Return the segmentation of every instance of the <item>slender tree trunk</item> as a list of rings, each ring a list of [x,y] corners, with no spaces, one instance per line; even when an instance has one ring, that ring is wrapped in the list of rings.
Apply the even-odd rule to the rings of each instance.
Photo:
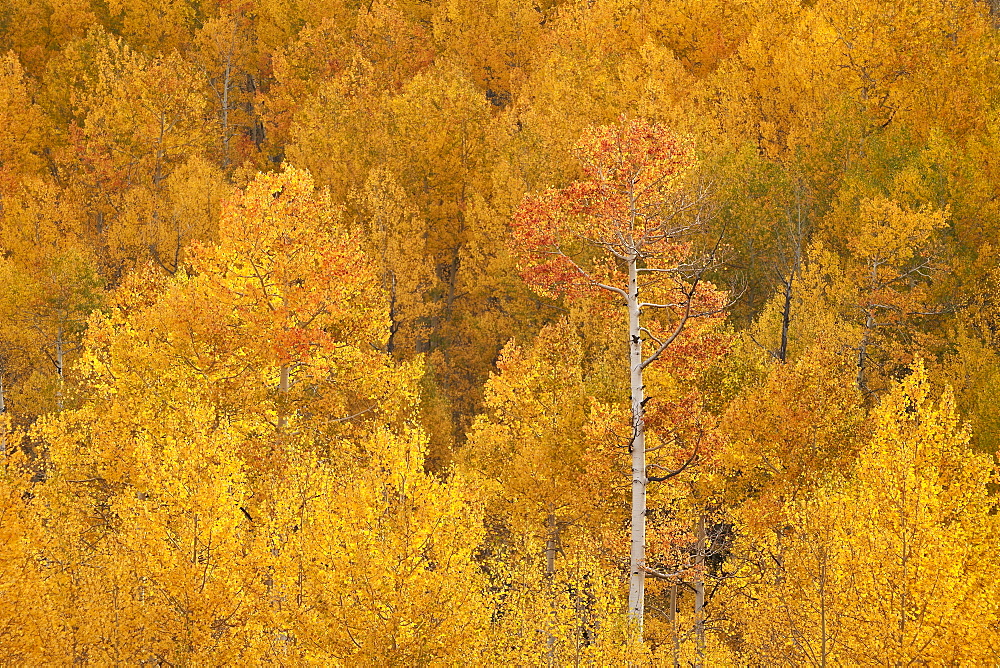
[[[867,350],[869,343],[869,333],[875,323],[871,313],[868,313],[866,319],[865,330],[858,348],[857,375],[857,385],[858,389],[862,394],[867,395],[868,391],[867,378]]]
[[[630,384],[632,415],[632,439],[631,444],[632,466],[630,576],[629,595],[629,615],[638,627],[638,636],[641,641],[644,611],[646,488],[647,483],[645,453],[644,415],[644,394],[637,263],[634,254],[628,261],[629,280],[627,300],[629,318]]]
[[[55,344],[55,362],[58,378],[57,383],[56,397],[57,409],[61,411],[63,407],[64,371],[64,358],[63,331],[61,325],[57,330],[57,334]]]
[[[448,268],[448,287],[445,308],[445,320],[450,320],[457,293],[457,278],[461,260],[460,254],[461,246],[455,246],[453,258]]]
[[[238,22],[234,20],[228,50],[226,54],[222,86],[221,103],[221,115],[223,159],[223,169],[229,169],[231,162],[231,154],[230,147],[232,136],[230,130],[230,92],[233,86],[233,60],[235,53],[237,35],[239,28]]]
[[[556,519],[554,514],[550,513],[546,520],[547,533],[545,553],[546,555],[546,575],[550,577],[555,574],[555,558],[557,547],[557,536]]]
[[[395,336],[400,327],[399,316],[397,310],[397,283],[395,274],[389,271],[389,317],[390,321],[389,334],[386,346],[386,352],[392,354],[395,349]]]
[[[3,433],[0,433],[0,457],[1,457],[7,454],[7,434],[5,425],[0,425],[0,428],[3,428]],[[3,376],[0,372],[0,415],[6,414],[6,408],[4,394]]]
[[[827,567],[827,555],[825,550],[821,546],[820,559],[820,611],[821,633],[821,645],[820,664],[821,668],[826,668],[827,662],[827,630],[826,607]]]
[[[678,584],[672,584],[670,591],[670,601],[669,620],[671,628],[673,664],[674,668],[680,668],[680,640],[678,630],[677,610],[678,588]]]
[[[788,337],[790,322],[792,301],[794,273],[790,273],[787,279],[784,283],[785,288],[783,309],[782,314],[782,323],[781,338],[778,356],[781,362],[785,362],[787,359]]]
[[[907,490],[905,484],[900,485],[901,501],[899,507],[901,511],[900,518],[900,529],[899,533],[901,541],[901,573],[899,593],[899,654],[898,665],[902,665],[906,653],[906,629],[908,598],[908,561],[909,551],[907,538],[908,530],[908,515]]]
[[[286,423],[287,400],[287,396],[289,388],[289,366],[288,363],[281,365],[279,372],[279,389],[278,418],[277,427],[279,431],[283,430]]]
[[[545,549],[546,563],[546,585],[553,596],[552,627],[555,628],[557,621],[557,612],[555,608],[555,592],[553,578],[555,571],[556,533],[556,519],[554,514],[550,512],[546,519],[546,545]],[[556,657],[556,639],[551,629],[547,638],[546,666],[554,666]]]
[[[697,647],[697,661],[696,665],[700,668],[704,666],[706,649],[704,619],[705,595],[705,579],[704,575],[706,546],[705,519],[703,515],[699,517],[697,526],[695,600],[695,632]]]
[[[223,168],[228,170],[230,163],[230,145],[229,122],[229,94],[231,85],[232,59],[232,47],[227,55],[223,81],[221,118],[223,151]]]

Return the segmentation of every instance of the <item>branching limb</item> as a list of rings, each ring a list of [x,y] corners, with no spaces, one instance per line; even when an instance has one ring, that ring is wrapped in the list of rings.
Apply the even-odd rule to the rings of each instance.
[[[778,353],[762,344],[756,339],[752,332],[748,330],[748,334],[751,341],[759,347],[774,359],[778,361],[783,361]]]
[[[659,579],[670,580],[674,580],[683,575],[683,572],[667,573],[649,567],[644,563],[640,563],[639,568],[647,574]]]
[[[626,291],[620,288],[602,283],[593,278],[589,273],[574,260],[557,246],[555,253],[563,257],[587,280],[594,286],[610,291],[622,297],[623,299],[628,300],[628,295]]]
[[[644,332],[648,337],[658,345],[662,345],[662,341],[651,332],[650,330],[645,327],[640,327],[640,332]]]
[[[685,304],[677,303],[663,304],[643,302],[639,304],[639,309],[647,307],[654,308],[677,308],[682,306]]]
[[[647,482],[662,482],[670,479],[682,473],[690,467],[695,461],[699,453],[701,440],[702,440],[700,434],[697,443],[696,441],[695,447],[688,459],[681,465],[681,467],[662,476],[647,476]]]
[[[644,361],[639,366],[640,370],[644,369],[657,359],[679,336],[687,322],[691,316],[691,308],[695,291],[697,289],[698,279],[696,279],[690,290],[686,294],[687,298],[683,314],[674,328],[669,337],[662,341],[654,352]]]
[[[376,404],[350,415],[344,417],[328,419],[327,422],[330,423],[338,423],[348,421],[358,417],[373,410],[376,406]]]

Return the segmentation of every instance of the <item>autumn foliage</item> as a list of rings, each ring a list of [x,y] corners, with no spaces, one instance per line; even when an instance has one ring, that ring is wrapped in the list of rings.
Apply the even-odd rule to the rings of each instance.
[[[840,2],[832,0],[376,0],[359,4],[313,0],[5,0],[0,18],[0,664],[681,666],[994,665],[1000,662],[996,456],[1000,441],[1000,4],[995,0]]]
[[[550,292],[577,287],[596,288],[598,282],[615,283],[617,278],[613,258],[627,255],[630,245],[641,247],[646,257],[669,260],[682,256],[686,248],[664,228],[665,219],[683,212],[672,210],[673,199],[679,199],[679,207],[684,207],[683,194],[676,193],[679,182],[696,162],[690,141],[677,136],[662,125],[624,120],[621,124],[588,129],[574,149],[581,160],[584,178],[563,188],[528,197],[519,209],[511,227],[521,255],[527,261],[521,275],[527,282]]]

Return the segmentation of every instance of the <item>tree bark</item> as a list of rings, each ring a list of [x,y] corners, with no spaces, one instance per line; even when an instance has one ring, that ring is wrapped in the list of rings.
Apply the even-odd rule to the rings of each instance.
[[[705,521],[704,515],[699,517],[696,532],[697,539],[696,550],[695,608],[695,632],[697,647],[697,656],[696,665],[700,668],[705,665],[706,644],[704,618],[705,596],[705,579],[704,575],[706,544]]]
[[[869,334],[874,325],[874,319],[870,311],[867,315],[866,320],[864,333],[858,347],[857,372],[857,376],[856,381],[858,389],[863,395],[867,396],[868,392],[867,375],[867,362],[868,356]]]
[[[631,521],[630,577],[629,594],[629,616],[637,624],[640,641],[642,637],[642,626],[644,611],[644,581],[646,498],[646,461],[645,456],[643,363],[640,318],[637,258],[634,254],[628,260],[629,282],[626,300],[629,314],[630,388],[632,415],[632,438],[630,447],[632,460]]]
[[[671,628],[672,646],[672,655],[674,668],[680,668],[680,640],[677,625],[677,604],[678,584],[672,584],[670,591],[670,602],[669,619]]]
[[[223,87],[221,99],[221,118],[223,153],[223,168],[228,170],[230,163],[230,146],[229,119],[229,96],[231,85],[233,46],[231,41],[229,53],[227,53],[223,81]],[[234,28],[233,41],[235,41],[235,26]]]
[[[825,548],[820,547],[820,611],[821,633],[821,643],[820,664],[821,668],[826,668],[827,664],[828,632],[827,626],[826,611],[827,564]]]
[[[546,584],[551,594],[555,594],[553,579],[555,568],[556,538],[556,519],[554,513],[549,513],[546,519],[546,545],[545,549],[546,563]],[[552,631],[558,623],[556,609],[553,605],[552,616],[552,629],[549,630],[547,639],[546,666],[554,666],[556,657],[556,639]]]
[[[6,426],[0,423],[0,428],[4,429],[0,436],[0,457],[6,455],[8,450],[7,443],[7,435]],[[0,415],[6,414],[6,408],[4,394],[3,376],[0,372]]]

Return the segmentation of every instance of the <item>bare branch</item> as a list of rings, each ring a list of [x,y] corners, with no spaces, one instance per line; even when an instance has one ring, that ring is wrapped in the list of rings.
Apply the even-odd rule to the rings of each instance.
[[[602,283],[595,279],[572,258],[557,246],[556,254],[560,255],[570,262],[575,269],[594,286],[610,291],[617,294],[627,301],[628,295],[626,291],[620,288]]]
[[[926,311],[917,311],[907,312],[907,315],[926,316],[931,316],[951,314],[957,312],[960,306],[952,305],[948,305],[937,309]]]
[[[683,575],[683,572],[667,573],[648,567],[645,563],[641,563],[639,566],[643,572],[656,578],[667,580],[673,580]]]
[[[658,358],[680,334],[690,318],[705,317],[721,313],[729,308],[742,297],[746,290],[745,286],[737,296],[729,300],[723,305],[715,309],[692,313],[692,306],[701,280],[705,272],[710,268],[711,264],[701,264],[695,271],[691,285],[688,290],[682,290],[685,300],[683,305],[684,311],[673,331],[667,339],[661,342],[658,348],[640,365],[640,369],[644,369]],[[710,257],[714,258],[722,239],[720,235]],[[691,267],[698,266],[692,264]]]
[[[681,303],[662,304],[643,302],[638,305],[640,309],[645,307],[656,308],[677,308],[685,305]]]
[[[645,327],[640,327],[640,332],[646,333],[648,337],[659,345],[662,345],[662,341],[654,335],[653,335],[651,331]]]
[[[617,287],[601,283],[595,281],[593,284],[595,286],[615,293],[620,295],[625,299],[629,298],[628,297],[627,293],[623,290]]]
[[[692,453],[680,468],[670,472],[663,476],[647,476],[647,482],[662,482],[672,478],[682,473],[692,465],[696,459],[699,452],[702,438],[700,433],[698,440]],[[659,468],[663,468],[655,465],[650,465]]]
[[[336,423],[348,421],[360,416],[373,410],[377,406],[373,405],[360,411],[348,416],[337,418],[328,419],[327,422],[330,423]]]
[[[696,279],[691,289],[687,294],[687,299],[683,314],[675,327],[673,331],[667,339],[661,342],[657,349],[644,361],[639,366],[640,370],[644,369],[657,359],[678,337],[691,316],[691,307],[695,291],[697,287],[698,279]]]
[[[776,360],[783,361],[777,352],[774,351],[760,343],[754,336],[753,333],[748,331],[750,340]]]

